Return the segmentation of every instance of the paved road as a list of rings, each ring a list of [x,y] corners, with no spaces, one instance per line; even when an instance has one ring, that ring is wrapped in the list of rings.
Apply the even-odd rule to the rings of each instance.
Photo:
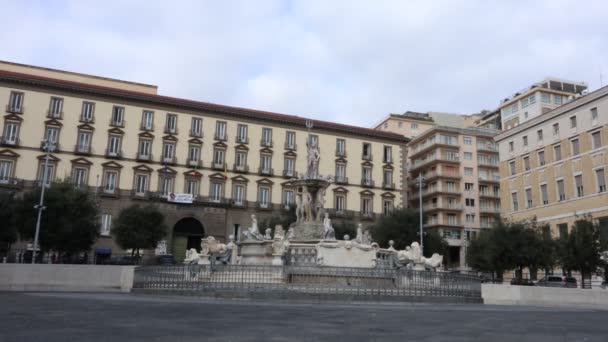
[[[120,294],[0,293],[0,341],[113,341],[350,341],[518,341],[552,341],[608,341],[608,311],[550,309],[546,308],[471,305],[401,304],[302,304],[272,303],[218,300],[183,297],[160,297],[145,295]]]

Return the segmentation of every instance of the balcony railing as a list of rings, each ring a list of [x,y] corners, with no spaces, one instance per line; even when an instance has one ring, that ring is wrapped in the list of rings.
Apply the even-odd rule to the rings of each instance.
[[[383,189],[392,190],[396,189],[395,188],[395,183],[393,183],[383,182]]]
[[[233,170],[236,172],[242,172],[244,173],[249,172],[249,166],[247,165],[241,165],[233,164]]]
[[[498,175],[494,175],[490,176],[480,176],[478,177],[479,181],[484,182],[500,182],[500,176]]]
[[[148,153],[137,153],[136,156],[136,160],[141,161],[149,161],[153,160],[153,158],[152,154]]]
[[[188,166],[193,167],[202,167],[203,165],[202,160],[198,160],[188,159],[187,162]]]
[[[374,218],[374,213],[369,211],[360,211],[360,215],[362,219],[373,220]]]
[[[263,147],[272,147],[273,145],[273,141],[271,140],[267,140],[263,139],[260,141],[260,145]]]
[[[161,162],[165,164],[177,164],[177,159],[174,155],[173,157],[162,157]]]
[[[119,191],[119,189],[117,188],[108,188],[104,186],[102,190],[102,194],[113,196],[114,196],[118,195]]]
[[[433,186],[435,187],[425,188],[423,189],[422,194],[424,196],[435,194],[445,193],[449,194],[460,195],[461,191],[457,188],[448,188],[444,186]],[[412,196],[412,198],[418,198],[419,194],[418,188],[412,185],[412,187],[413,191],[411,192]]]
[[[192,129],[190,129],[189,133],[190,137],[202,138],[203,136],[202,130],[197,132],[198,131],[196,131]]]
[[[500,198],[500,194],[499,192],[489,191],[479,191],[479,196],[486,197]]]
[[[49,109],[48,111],[47,109],[47,118],[58,119],[62,119],[63,117],[63,112],[54,112]]]
[[[21,106],[16,106],[9,104],[7,105],[6,106],[6,112],[11,113],[19,114],[23,114],[25,107]]]
[[[151,192],[147,190],[141,191],[135,189],[131,191],[131,197],[143,199],[147,199],[151,197]]]
[[[288,150],[296,150],[297,148],[297,144],[293,143],[290,143],[286,142],[284,146],[285,149]]]
[[[271,168],[267,168],[259,167],[258,172],[260,175],[264,175],[271,176],[274,174],[274,170]]]
[[[9,136],[11,137],[4,136],[0,136],[0,142],[2,145],[15,146],[19,145],[19,139],[15,136]]]
[[[124,128],[125,126],[126,121],[125,120],[119,121],[112,119],[110,119],[109,124],[110,126]]]
[[[499,167],[499,163],[497,161],[479,160],[478,161],[478,166],[487,167],[497,168]]]
[[[375,183],[374,180],[370,179],[362,178],[361,181],[361,185],[365,187],[374,187]]]
[[[283,176],[286,177],[290,178],[297,177],[297,172],[293,170],[283,170]]]
[[[74,153],[81,154],[91,154],[92,150],[90,145],[75,145],[74,148]]]
[[[486,151],[497,152],[498,150],[497,145],[495,144],[487,143],[485,144],[477,144],[477,150],[482,151]]]
[[[338,184],[348,184],[348,177],[342,176],[335,176],[335,183]]]
[[[479,210],[480,213],[487,213],[496,214],[500,214],[500,208],[494,207],[480,207]]]
[[[227,141],[228,139],[228,138],[227,134],[222,134],[224,135],[219,134],[216,132],[214,136],[214,139],[220,141]]]
[[[54,142],[51,143],[51,144],[53,151],[59,151],[60,149],[60,145],[58,143]],[[44,151],[45,151],[46,145],[47,144],[45,140],[42,140],[40,143],[40,149]]]
[[[441,162],[458,163],[460,159],[456,156],[438,155],[440,156],[434,155],[426,159],[422,160],[415,160],[412,166],[412,169],[416,169],[433,162]]]
[[[336,150],[336,154],[335,152],[336,157],[346,157],[347,155],[345,150]]]
[[[121,150],[114,150],[106,149],[105,153],[106,157],[113,158],[121,158],[123,154]]]
[[[423,205],[423,209],[426,211],[435,210],[462,210],[463,208],[462,204],[458,204],[440,203],[433,203],[431,204]]]
[[[249,142],[249,137],[245,136],[238,136],[237,134],[236,139],[236,143],[243,144],[248,144]]]
[[[460,173],[456,172],[452,172],[441,170],[439,171],[435,171],[427,172],[424,176],[427,180],[433,178],[437,177],[454,178],[461,178],[461,177]]]
[[[369,155],[363,154],[362,157],[362,159],[368,161],[372,161],[373,159],[372,155],[370,153]]]
[[[171,128],[166,126],[164,130],[164,133],[169,134],[177,134],[178,132],[178,131],[177,127]]]
[[[211,167],[215,170],[222,170],[222,171],[226,169],[226,165],[228,165],[224,162],[221,162],[213,161]]]
[[[270,209],[272,208],[272,204],[269,202],[262,202],[258,201],[257,203],[256,201],[256,207],[259,209]]]
[[[153,124],[147,125],[143,123],[141,123],[140,126],[140,130],[145,131],[152,131],[154,130],[154,126]]]
[[[19,188],[23,187],[23,179],[8,177],[0,177],[0,187],[4,187]]]

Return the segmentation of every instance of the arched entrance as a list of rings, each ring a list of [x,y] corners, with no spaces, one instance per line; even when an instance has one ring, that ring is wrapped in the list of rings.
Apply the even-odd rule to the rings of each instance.
[[[193,248],[200,252],[201,248],[201,239],[204,237],[205,233],[203,225],[196,219],[191,217],[187,217],[179,220],[174,226],[172,240],[172,250],[175,260],[179,262],[184,261],[186,250]]]

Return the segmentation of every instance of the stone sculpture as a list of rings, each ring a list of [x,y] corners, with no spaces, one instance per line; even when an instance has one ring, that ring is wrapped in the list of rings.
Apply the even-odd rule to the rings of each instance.
[[[265,231],[264,239],[267,240],[272,240],[272,235],[271,237],[272,230],[269,228],[268,227]]]
[[[321,220],[322,215],[323,217],[325,200],[324,198],[326,189],[322,188],[317,191],[317,197],[315,203],[316,221],[318,222],[322,221]]]
[[[362,225],[360,222],[357,227],[356,235],[355,240],[355,242],[359,243],[360,245],[363,241],[363,232]]]
[[[295,212],[296,218],[296,222],[300,222],[302,220],[303,216],[302,196],[300,193],[296,193],[295,198],[296,209]]]
[[[324,240],[336,240],[335,235],[335,231],[332,225],[331,224],[331,220],[328,213],[325,213],[325,217],[323,221],[324,226],[323,239]]]
[[[401,267],[407,265],[412,268],[417,269],[423,269],[426,267],[432,268],[436,268],[441,266],[443,260],[443,256],[435,253],[429,258],[424,257],[421,252],[420,246],[418,242],[412,242],[412,244],[402,251],[398,251],[397,254],[396,266]]]
[[[282,225],[275,225],[274,234],[274,239],[284,239],[285,237],[285,232]]]
[[[318,168],[320,157],[320,152],[318,142],[313,141],[309,135],[307,146],[307,166],[306,179],[316,179],[318,176]]]
[[[372,243],[372,239],[371,234],[369,230],[366,230],[363,234],[361,244],[364,245],[371,245]]]
[[[252,221],[252,225],[244,232],[242,233],[244,240],[256,240],[260,241],[264,240],[264,236],[261,235],[259,231],[256,217],[253,213],[251,216]]]
[[[304,213],[303,217],[303,221],[308,222],[312,221],[313,219],[312,208],[312,197],[306,186],[302,186],[302,210]]]

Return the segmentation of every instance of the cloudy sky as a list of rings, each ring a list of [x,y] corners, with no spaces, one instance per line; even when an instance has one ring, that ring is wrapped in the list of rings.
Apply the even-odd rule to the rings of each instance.
[[[0,59],[159,85],[160,94],[230,105],[260,109],[366,126],[372,125],[389,112],[420,111],[440,111],[466,113],[495,108],[501,99],[548,75],[587,82],[592,90],[600,87],[600,69],[603,73],[604,84],[608,84],[608,1],[488,1],[319,1],[307,0],[181,1],[112,1],[20,1],[0,0],[3,27],[0,31]]]

